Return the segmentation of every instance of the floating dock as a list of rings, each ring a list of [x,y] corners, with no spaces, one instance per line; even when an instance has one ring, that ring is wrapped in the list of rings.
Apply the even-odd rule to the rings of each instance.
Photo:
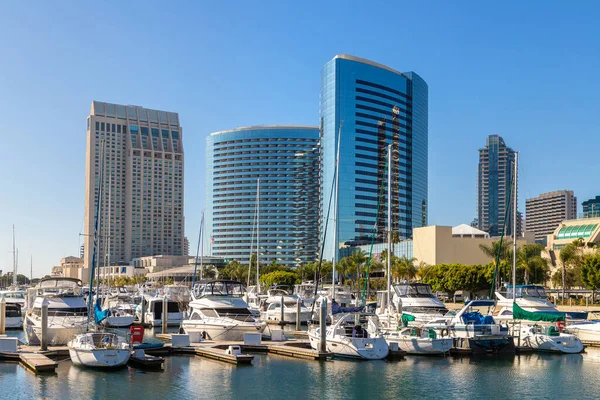
[[[25,366],[37,374],[38,373],[55,373],[58,363],[45,355],[41,353],[20,353],[20,362]]]

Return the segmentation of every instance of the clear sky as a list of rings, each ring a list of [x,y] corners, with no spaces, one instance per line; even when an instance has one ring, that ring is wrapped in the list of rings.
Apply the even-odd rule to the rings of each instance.
[[[156,2],[150,1],[41,2],[0,1],[0,139],[0,270],[12,269],[11,226],[16,225],[21,271],[29,271],[29,257],[33,256],[34,276],[46,275],[61,257],[78,254],[83,226],[85,123],[92,99],[178,112],[182,123],[185,152],[185,203],[186,233],[194,249],[204,200],[204,139],[210,132],[255,124],[319,124],[319,77],[321,66],[339,52],[367,58],[401,71],[415,71],[429,83],[429,223],[451,225],[470,222],[476,214],[476,178],[479,148],[484,146],[487,134],[498,133],[520,154],[519,203],[524,212],[524,199],[552,190],[573,189],[580,202],[600,193],[598,166],[600,142],[600,4],[596,1],[424,1],[358,1]]]

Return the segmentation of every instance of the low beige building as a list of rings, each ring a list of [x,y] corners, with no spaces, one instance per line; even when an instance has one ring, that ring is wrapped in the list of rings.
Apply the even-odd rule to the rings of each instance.
[[[89,282],[89,272],[84,266],[83,258],[71,256],[61,258],[60,265],[52,267],[52,275],[55,276],[65,277],[79,279],[85,282]]]
[[[194,257],[185,255],[186,256],[178,256],[158,255],[153,256],[148,256],[144,257],[136,258],[132,260],[132,265],[136,268],[145,268],[148,273],[152,273],[159,272],[165,269],[179,267],[188,265],[189,263]]]
[[[494,260],[489,257],[481,250],[480,245],[484,245],[491,246],[493,242],[500,240],[499,237],[492,238],[485,232],[466,225],[460,225],[454,228],[447,226],[438,226],[437,225],[424,227],[413,229],[413,255],[417,263],[423,262],[429,265],[458,263],[469,265],[484,265]],[[517,240],[517,246],[534,242],[534,238],[530,236],[525,237]],[[504,238],[509,242],[512,238]]]

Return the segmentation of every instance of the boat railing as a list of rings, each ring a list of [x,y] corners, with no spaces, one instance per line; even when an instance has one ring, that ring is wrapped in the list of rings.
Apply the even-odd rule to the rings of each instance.
[[[222,323],[223,319],[227,319],[238,322],[256,322],[256,319],[250,314],[228,314],[223,316],[215,317],[203,316],[201,320],[210,323]]]

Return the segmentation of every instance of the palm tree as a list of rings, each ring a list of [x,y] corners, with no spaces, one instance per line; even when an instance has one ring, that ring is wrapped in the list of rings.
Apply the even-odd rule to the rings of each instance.
[[[502,241],[502,245],[500,245],[500,241],[493,241],[490,245],[480,244],[479,247],[483,253],[495,261],[499,251],[500,253],[499,261],[511,260],[512,254],[512,249],[511,251],[512,241]]]
[[[524,270],[524,280],[526,284],[529,283],[530,276],[534,277],[534,283],[540,283],[545,281],[549,278],[547,277],[548,267],[547,260],[541,257],[541,253],[545,247],[540,244],[525,244],[517,251],[517,266]]]
[[[397,281],[402,279],[409,280],[413,279],[417,274],[417,268],[414,266],[415,258],[409,258],[405,256],[396,259],[392,267],[394,277]]]

